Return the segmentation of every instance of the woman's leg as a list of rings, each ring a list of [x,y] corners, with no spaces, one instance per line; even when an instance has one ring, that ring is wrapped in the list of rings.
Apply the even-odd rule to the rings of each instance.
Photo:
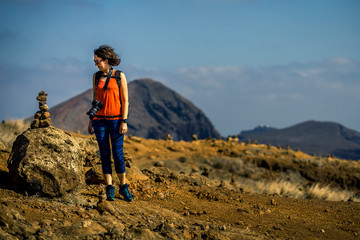
[[[112,185],[112,175],[110,174],[103,174],[103,175],[105,182],[106,185]]]
[[[106,125],[106,120],[94,120],[93,122],[93,126],[100,152],[102,167],[104,178],[106,185],[112,185],[112,179],[111,172],[112,174],[111,161],[111,154],[109,138],[109,131]]]
[[[114,161],[116,173],[118,174],[119,178],[121,184],[125,184],[125,179],[124,181],[125,175],[125,167],[123,151],[123,143],[124,135],[119,133],[119,129],[120,127],[121,121],[117,120],[113,120],[108,122],[112,124],[109,127],[110,136],[111,138],[112,150]]]
[[[119,133],[119,132],[121,121],[117,120],[114,120],[109,128],[112,145],[113,156],[114,160],[116,173],[117,173],[120,181],[120,187],[119,192],[124,198],[124,200],[129,201],[133,201],[133,197],[130,192],[128,188],[128,184],[126,184],[125,170],[125,166],[123,152],[123,143],[124,135]]]
[[[120,183],[120,185],[123,185],[127,183],[126,178],[126,177],[125,173],[118,173],[117,175],[119,179]]]

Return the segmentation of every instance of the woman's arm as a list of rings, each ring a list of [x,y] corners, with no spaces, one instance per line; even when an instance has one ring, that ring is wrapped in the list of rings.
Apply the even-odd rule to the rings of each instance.
[[[93,85],[93,99],[94,101],[97,97],[96,94],[97,96],[96,91],[95,80],[95,76],[96,74],[93,75],[93,81],[92,79]]]
[[[121,81],[120,83],[122,94],[121,94],[123,98],[122,101],[122,111],[123,119],[127,119],[128,115],[129,108],[128,89],[127,81],[124,73],[122,72],[121,71],[120,78],[121,76]],[[127,123],[122,122],[120,128],[120,133],[123,134],[127,132]]]
[[[93,76],[93,100],[97,99],[96,98],[96,93],[95,78],[95,73]],[[91,134],[95,133],[94,132],[92,125],[92,119],[89,119],[88,129],[88,133]]]

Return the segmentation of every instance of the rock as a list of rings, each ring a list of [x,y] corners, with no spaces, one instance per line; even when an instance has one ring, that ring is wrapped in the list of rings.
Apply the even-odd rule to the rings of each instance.
[[[206,177],[209,177],[209,169],[208,168],[204,168],[203,172],[200,174]]]
[[[155,178],[155,182],[160,183],[166,183],[166,182],[165,178],[164,178],[160,176],[159,176]]]
[[[80,239],[103,239],[100,237],[104,235],[108,232],[105,228],[95,221],[91,219],[85,219],[87,220],[80,221],[75,223],[69,227],[65,228],[62,233],[62,235],[73,238]]]
[[[1,228],[0,229],[0,239],[9,240],[18,240],[19,238],[13,236],[6,232]]]
[[[40,122],[39,126],[42,127],[49,127],[51,124],[51,119],[49,118],[45,119],[41,119]]]
[[[82,218],[86,217],[86,211],[82,208],[79,209],[74,212],[78,215],[78,216]]]
[[[13,235],[24,236],[26,240],[29,237],[33,235],[38,231],[39,227],[29,222],[21,216],[21,214],[17,211],[6,206],[2,205],[0,205],[0,226],[5,226],[7,230],[6,231],[11,234]],[[2,235],[0,231],[0,236]]]
[[[98,217],[97,216],[96,221],[106,229],[109,231],[114,232],[121,233],[124,231],[125,227],[117,218],[111,215],[102,215]]]
[[[233,138],[234,143],[235,142],[239,142],[239,139],[237,135],[234,135]]]
[[[157,240],[159,236],[154,234],[150,229],[141,229],[140,231],[139,229],[139,234],[138,239],[145,240]]]
[[[79,188],[84,182],[84,177],[82,165],[83,161],[81,153],[81,149],[73,137],[58,129],[53,127],[43,128],[29,129],[18,136],[13,145],[12,151],[9,157],[8,164],[9,173],[14,183],[18,186],[22,186],[26,188],[29,193],[40,193],[51,196],[62,196]]]
[[[223,225],[219,227],[220,230],[225,231],[227,229],[225,225]]]
[[[47,95],[39,95],[39,97],[38,95],[36,99],[40,102],[46,102],[47,100]]]
[[[173,138],[170,133],[168,133],[165,138],[164,140],[169,141],[173,141]]]
[[[231,181],[231,183],[229,184],[236,185],[235,174],[232,174]]]
[[[245,193],[247,190],[248,189],[244,187],[240,187],[239,189],[241,193]]]
[[[0,141],[0,152],[8,152],[9,151],[8,148],[4,143]]]
[[[49,109],[48,105],[45,104],[41,106],[38,108],[42,111],[44,111],[44,112],[49,110]]]
[[[130,155],[126,152],[124,152],[124,158],[126,169],[126,175],[127,179],[131,182],[141,181],[149,179],[147,176],[142,173],[142,172],[133,162]]]
[[[100,214],[105,214],[103,213],[107,212],[113,215],[116,211],[114,207],[110,202],[106,201],[100,201],[102,202],[98,202],[96,209],[98,210]]]
[[[101,168],[101,167],[96,165],[87,170],[85,174],[85,178],[86,184],[105,184],[105,183]]]
[[[142,140],[140,137],[132,136],[130,135],[128,136],[129,140],[140,143]]]
[[[162,167],[166,164],[162,161],[159,161],[155,163],[154,166],[158,167]]]
[[[34,119],[31,123],[30,128],[31,126],[31,129],[39,128],[40,124],[40,120],[38,119]]]
[[[230,183],[227,182],[222,180],[219,186],[217,187],[220,188],[229,188],[228,184]]]
[[[50,118],[50,113],[49,112],[45,112],[41,115],[41,119],[45,119]]]
[[[42,91],[38,93],[38,95],[36,99],[39,101],[46,101],[47,96],[48,94],[44,92],[46,91]]]
[[[193,235],[188,231],[186,231],[188,230],[184,231],[184,238],[187,239],[193,239]]]
[[[192,141],[197,141],[198,140],[198,136],[195,134],[193,134],[192,137]]]
[[[42,113],[43,112],[39,111],[35,113],[34,118],[36,119],[40,119],[41,115],[42,117]]]

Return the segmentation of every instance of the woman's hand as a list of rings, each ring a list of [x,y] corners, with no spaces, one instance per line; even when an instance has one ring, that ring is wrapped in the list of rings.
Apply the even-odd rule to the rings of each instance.
[[[120,134],[124,134],[127,133],[128,128],[127,127],[127,123],[123,122],[121,122],[120,129],[119,130]]]
[[[89,120],[88,128],[88,132],[89,134],[93,134],[94,132],[92,125],[92,120]]]

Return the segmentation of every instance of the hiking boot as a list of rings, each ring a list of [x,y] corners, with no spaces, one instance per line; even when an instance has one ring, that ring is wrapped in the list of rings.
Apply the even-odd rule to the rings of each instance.
[[[115,187],[111,185],[108,185],[106,188],[106,194],[107,198],[106,200],[110,201],[114,201],[115,199]]]
[[[120,186],[119,193],[123,196],[125,201],[133,201],[133,198],[128,189],[128,184],[123,184],[125,185]]]

